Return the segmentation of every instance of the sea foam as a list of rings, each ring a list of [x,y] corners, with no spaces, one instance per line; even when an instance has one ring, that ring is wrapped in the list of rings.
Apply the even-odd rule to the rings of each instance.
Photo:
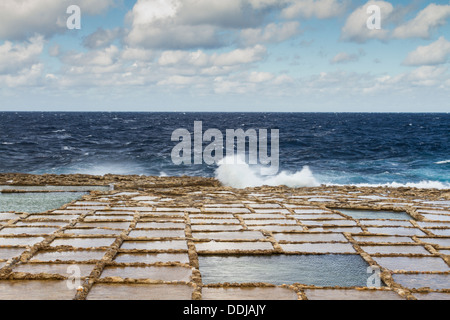
[[[274,176],[261,176],[256,172],[260,172],[261,166],[254,166],[250,167],[247,163],[238,157],[233,158],[227,157],[220,161],[216,170],[216,177],[223,185],[235,188],[242,188],[264,186],[279,186],[283,185],[294,188],[305,187],[315,187],[321,185],[315,178],[309,167],[305,166],[302,170],[295,173],[289,173],[284,171]]]

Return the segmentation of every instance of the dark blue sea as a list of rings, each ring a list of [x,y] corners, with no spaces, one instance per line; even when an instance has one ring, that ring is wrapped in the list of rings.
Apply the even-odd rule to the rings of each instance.
[[[211,128],[219,129],[225,135],[226,129],[280,129],[280,175],[277,184],[283,184],[283,179],[303,179],[305,175],[297,174],[309,166],[309,172],[319,184],[339,184],[409,186],[418,186],[434,188],[450,188],[450,114],[400,114],[330,113],[35,113],[0,113],[0,172],[32,173],[36,174],[51,173],[61,174],[78,173],[102,175],[106,173],[175,176],[183,175],[212,177],[217,175],[218,165],[176,165],[172,162],[171,153],[177,142],[170,141],[173,131],[182,127],[193,133],[194,121],[202,121],[204,131]]]

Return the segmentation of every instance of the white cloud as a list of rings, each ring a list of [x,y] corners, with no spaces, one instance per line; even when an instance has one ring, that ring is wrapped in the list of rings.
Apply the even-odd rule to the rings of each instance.
[[[266,55],[266,48],[260,45],[255,46],[242,49],[236,49],[228,52],[220,53],[207,54],[200,49],[194,52],[184,51],[167,51],[163,52],[158,60],[158,64],[162,75],[186,75],[190,76],[195,75],[201,75],[207,77],[227,76],[235,72],[238,72],[250,67],[254,63],[258,62],[264,59]]]
[[[117,39],[122,35],[123,31],[121,28],[107,29],[99,28],[98,30],[86,37],[83,41],[83,45],[88,48],[91,49],[103,48],[109,46]]]
[[[87,67],[92,66],[111,66],[118,59],[120,52],[119,48],[113,45],[112,46],[99,50],[95,50],[84,53],[80,53],[70,52],[63,56],[62,60],[65,64],[73,66]]]
[[[27,69],[34,65],[39,63],[39,57],[43,51],[44,45],[44,41],[42,36],[38,36],[32,38],[28,41],[22,44],[14,44],[11,42],[7,41],[2,45],[0,47],[0,74],[7,74],[5,73],[13,74],[24,69]]]
[[[150,49],[182,49],[205,48],[214,48],[224,46],[226,42],[216,33],[220,30],[213,26],[192,26],[176,25],[169,21],[165,21],[158,24],[139,25],[135,25],[131,31],[125,39],[128,44],[133,47],[142,47]]]
[[[31,86],[36,86],[42,84],[44,80],[43,79],[44,65],[39,62],[39,56],[42,54],[44,46],[44,41],[42,36],[36,36],[21,44],[14,44],[8,41],[0,46],[0,86],[12,87]]]
[[[416,17],[408,22],[397,27],[393,32],[393,37],[402,39],[407,38],[422,38],[426,39],[430,38],[431,34],[433,30],[440,26],[445,25],[447,19],[450,18],[450,5],[437,5],[432,3],[418,13]]]
[[[367,20],[371,16],[367,14],[367,8],[372,5],[380,6],[382,21],[386,21],[394,11],[394,8],[391,3],[384,1],[378,1],[370,0],[369,2],[353,11],[347,19],[345,24],[341,31],[341,39],[349,41],[354,41],[359,43],[363,43],[371,39],[386,40],[389,36],[389,31],[382,26],[382,30],[372,30],[367,27]]]
[[[125,60],[139,62],[148,62],[152,61],[155,57],[155,53],[151,50],[136,48],[134,48],[126,47],[122,49],[121,54],[121,58]]]
[[[423,66],[416,69],[409,73],[401,75],[399,78],[399,81],[408,83],[413,86],[422,86],[429,87],[436,86],[440,84],[449,78],[448,73],[448,68],[441,66]]]
[[[278,27],[286,29],[276,30],[273,25],[269,25],[268,30],[257,30],[265,22],[264,18],[274,10],[280,10],[280,6],[292,1],[258,0],[169,0],[165,1],[157,0],[137,0],[136,4],[126,17],[131,26],[130,32],[125,38],[126,43],[132,46],[168,50],[174,50],[223,47],[229,45],[233,39],[233,34],[243,29],[254,29],[254,34],[248,36],[258,36],[270,40],[274,40],[274,36],[269,33],[292,33],[295,26],[292,22]]]
[[[269,24],[263,28],[251,28],[242,30],[240,36],[242,43],[246,45],[252,45],[264,43],[277,43],[285,41],[301,33],[300,28],[300,23],[296,21],[291,22],[287,22],[278,24],[274,23]]]
[[[411,65],[415,66],[426,65],[434,65],[443,64],[449,61],[450,55],[450,41],[448,41],[443,37],[441,37],[436,41],[427,46],[420,46],[414,51],[410,53],[407,57],[404,62],[405,65]]]
[[[258,72],[254,71],[253,73],[252,71],[248,77],[248,81],[254,83],[259,83],[266,82],[271,80],[275,77],[272,73],[266,72]]]
[[[5,85],[8,87],[29,87],[36,86],[42,84],[43,80],[42,78],[44,66],[40,63],[34,64],[29,68],[25,68],[21,70],[15,74],[0,75],[0,84]]]
[[[83,14],[87,14],[94,15],[102,12],[114,4],[115,0],[102,0],[98,1],[78,0],[17,0],[2,0],[0,3],[0,39],[17,40],[15,39],[23,40],[37,33],[46,36],[50,36],[56,33],[61,33],[67,30],[66,25],[66,20],[68,17],[66,11],[69,5],[79,5]]]
[[[338,53],[330,62],[333,64],[336,64],[352,62],[358,61],[359,57],[359,56],[355,54],[351,54],[344,52],[340,52],[342,53]]]
[[[282,16],[288,19],[298,18],[296,17],[310,18],[315,17],[321,19],[325,19],[335,17],[341,15],[345,10],[347,6],[347,1],[331,0],[297,0],[299,1],[294,1],[286,8],[282,12]]]
[[[267,51],[265,47],[261,45],[257,45],[250,48],[241,49],[237,49],[227,53],[219,54],[214,54],[213,57],[214,65],[219,66],[231,66],[235,65],[252,63],[258,61],[262,60],[266,54]]]

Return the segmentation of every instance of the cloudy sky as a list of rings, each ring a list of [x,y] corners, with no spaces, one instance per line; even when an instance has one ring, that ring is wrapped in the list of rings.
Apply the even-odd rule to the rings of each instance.
[[[0,5],[0,111],[218,111],[371,112],[450,112],[450,1],[406,1],[306,0],[58,0],[1,0]],[[67,9],[72,4],[81,8],[81,30],[68,30],[67,25]],[[381,10],[381,30],[369,30],[366,23],[370,15],[366,12],[369,5],[377,5]]]

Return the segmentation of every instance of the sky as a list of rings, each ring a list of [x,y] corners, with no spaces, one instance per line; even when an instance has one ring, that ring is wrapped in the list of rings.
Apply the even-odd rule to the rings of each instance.
[[[238,112],[450,112],[450,1],[434,1],[280,0],[69,0],[1,0],[0,5],[0,111],[134,111],[187,112],[191,111]],[[69,29],[67,22],[74,22],[73,11],[66,11],[72,4],[80,8],[80,29]],[[373,19],[374,11],[367,10],[370,5],[380,9],[380,20]],[[368,28],[370,24],[380,21],[380,29]]]

